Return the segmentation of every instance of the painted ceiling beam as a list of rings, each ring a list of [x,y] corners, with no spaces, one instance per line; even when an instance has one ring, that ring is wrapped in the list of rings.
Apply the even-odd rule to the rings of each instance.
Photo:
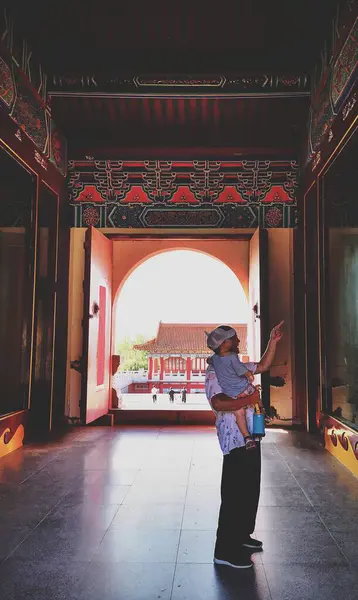
[[[55,74],[48,79],[48,91],[51,96],[83,96],[140,97],[218,97],[237,98],[266,96],[275,97],[287,97],[308,96],[310,92],[310,77],[304,73],[250,73],[207,75],[132,75],[94,73],[72,74]]]
[[[136,159],[141,160],[151,158],[167,160],[169,156],[173,160],[197,160],[201,159],[228,160],[238,161],[243,160],[256,160],[262,157],[266,159],[277,160],[297,160],[297,147],[199,147],[155,147],[151,146],[147,147],[127,147],[116,145],[99,145],[83,144],[83,139],[80,142],[71,144],[71,155],[83,160],[90,160],[94,158],[97,160],[118,160],[118,156],[123,160],[132,160]]]

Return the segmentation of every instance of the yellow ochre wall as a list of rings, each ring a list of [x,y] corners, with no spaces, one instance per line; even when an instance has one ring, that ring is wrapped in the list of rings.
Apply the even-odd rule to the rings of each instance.
[[[289,229],[270,229],[268,233],[269,257],[269,319],[271,328],[284,319],[284,336],[278,345],[274,364],[279,366],[275,366],[270,370],[271,375],[284,377],[286,384],[283,388],[271,387],[270,394],[271,403],[276,409],[283,420],[297,419],[298,409],[294,386],[294,326],[293,301],[294,285],[293,262],[293,231]]]

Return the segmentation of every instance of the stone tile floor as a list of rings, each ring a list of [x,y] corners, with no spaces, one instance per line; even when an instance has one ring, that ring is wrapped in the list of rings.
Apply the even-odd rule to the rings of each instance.
[[[349,600],[358,600],[358,481],[304,432],[268,431],[262,447],[263,460],[262,491],[255,535],[264,541],[264,552],[253,555],[254,569],[243,572],[224,567],[215,567],[212,562],[219,502],[221,457],[214,429],[209,427],[147,427],[73,429],[59,441],[44,445],[27,446],[0,461],[0,597],[9,600],[170,600],[232,600],[325,600],[339,597]]]

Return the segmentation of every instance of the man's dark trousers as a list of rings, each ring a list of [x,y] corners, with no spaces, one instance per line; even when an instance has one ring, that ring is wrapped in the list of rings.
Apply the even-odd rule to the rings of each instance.
[[[241,545],[254,530],[259,499],[260,491],[261,463],[260,443],[256,443],[256,450],[246,450],[245,447],[233,449],[229,454],[224,456],[221,486],[221,503],[215,551],[215,556],[230,555],[241,550]]]

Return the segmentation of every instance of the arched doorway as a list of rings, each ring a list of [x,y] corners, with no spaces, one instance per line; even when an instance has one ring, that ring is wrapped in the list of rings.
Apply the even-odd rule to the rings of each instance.
[[[116,237],[113,241],[113,296],[114,302],[124,283],[133,271],[145,261],[159,254],[170,251],[183,250],[200,252],[220,261],[234,273],[240,282],[247,298],[249,293],[249,251],[250,245],[249,236],[245,239],[218,239],[212,240],[203,238],[199,239],[195,238],[182,240],[173,238],[169,239],[158,238],[154,239],[147,239],[129,238],[123,239]]]
[[[113,306],[113,340],[114,346],[123,336],[141,333],[146,336],[154,335],[159,321],[171,322],[240,322],[247,323],[248,313],[248,298],[238,277],[224,262],[209,254],[198,250],[186,249],[170,249],[161,251],[142,260],[129,270],[116,291]],[[147,306],[143,307],[143,297],[145,297]],[[132,326],[133,312],[137,313]],[[222,293],[222,289],[226,289],[226,296]],[[149,319],[152,326],[148,325]]]
[[[121,396],[121,409],[168,409],[209,410],[204,394],[204,379],[208,350],[206,346],[205,331],[220,323],[229,323],[240,328],[243,355],[247,354],[248,299],[237,276],[224,262],[201,250],[183,249],[163,250],[143,260],[125,277],[116,294],[113,313],[113,353],[120,356],[120,366],[115,378],[117,388]],[[152,404],[151,388],[159,393]],[[171,388],[174,395],[171,403],[168,394]],[[153,345],[154,338],[156,346],[155,351],[148,346]]]
[[[86,373],[84,362],[89,358],[93,368],[91,376],[92,386],[86,390],[90,392],[91,402],[97,408],[99,396],[103,391],[103,401],[100,408],[104,411],[111,407],[110,398],[110,375],[108,367],[113,351],[112,340],[113,334],[111,322],[112,308],[116,303],[122,286],[131,273],[141,264],[151,257],[175,250],[197,251],[217,259],[233,272],[240,281],[250,307],[248,324],[259,330],[262,320],[261,306],[268,306],[260,301],[261,278],[259,264],[262,256],[267,257],[267,252],[261,252],[260,247],[261,231],[247,232],[225,237],[199,233],[183,236],[167,232],[159,235],[152,234],[141,237],[134,233],[130,236],[106,231],[102,232],[92,228],[87,233],[98,239],[99,247],[108,246],[108,264],[105,279],[100,273],[94,277],[93,295],[84,307],[83,292],[89,289],[89,280],[84,272],[85,256],[84,245],[86,230],[71,230],[71,266],[69,295],[71,310],[69,333],[67,392],[68,401],[66,411],[70,418],[87,422],[81,418],[79,408],[82,404],[82,393],[85,387],[81,381],[81,374]],[[104,396],[104,388],[98,383],[98,373],[99,339],[105,348],[107,357],[101,367],[106,379],[106,402]],[[107,276],[110,284],[105,295],[107,304],[104,311],[93,311]],[[91,324],[93,334],[89,345],[83,342],[85,327]],[[272,273],[281,277],[282,281],[288,268],[282,272],[276,268],[277,263],[272,263]],[[106,315],[105,323],[106,329],[105,335],[99,336],[101,316],[103,326],[103,314]],[[259,353],[253,353],[250,348],[249,355],[254,361],[260,357]],[[276,299],[272,307],[277,306],[277,290],[281,288],[276,285],[273,289]],[[104,254],[101,250],[97,255],[97,262],[101,262]],[[283,258],[282,245],[279,245],[280,255],[277,260]],[[147,298],[143,297],[143,311]],[[247,338],[255,339],[254,334]],[[92,267],[95,263],[91,257]],[[263,289],[268,290],[267,283]]]

